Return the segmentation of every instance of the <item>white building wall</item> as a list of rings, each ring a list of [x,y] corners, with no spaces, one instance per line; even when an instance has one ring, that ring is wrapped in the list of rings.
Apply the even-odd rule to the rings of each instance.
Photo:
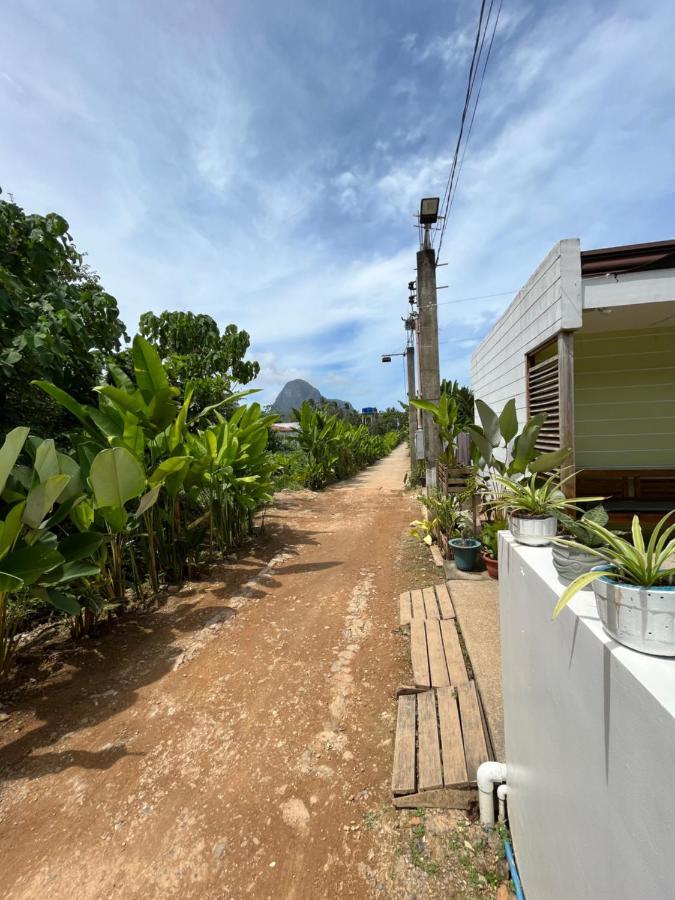
[[[482,399],[498,412],[511,397],[515,397],[520,423],[524,422],[526,415],[526,379],[525,358],[527,354],[554,336],[561,330],[581,327],[582,318],[580,243],[577,239],[568,239],[557,243],[472,355],[472,385],[476,399]]]
[[[672,855],[675,842],[675,790],[672,773],[675,738],[675,660],[647,656],[622,647],[608,637],[598,621],[593,592],[589,588],[579,594],[554,622],[550,615],[563,589],[552,564],[550,548],[531,548],[515,544],[508,532],[501,532],[499,552],[503,691],[509,822],[525,895],[533,900],[630,900],[641,898],[657,900],[675,895]]]

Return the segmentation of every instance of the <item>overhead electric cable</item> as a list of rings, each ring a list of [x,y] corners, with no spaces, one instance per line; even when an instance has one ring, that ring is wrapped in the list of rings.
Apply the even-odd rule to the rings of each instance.
[[[462,140],[468,111],[470,107],[476,78],[490,25],[495,0],[491,0],[483,28],[484,8],[485,4],[482,0],[472,58],[470,66],[464,105],[460,122],[459,132],[448,180],[441,205],[441,224],[437,252],[437,259],[439,258],[447,222],[455,197],[460,174],[473,125],[496,32],[503,0],[499,0],[499,5],[492,25],[490,38],[482,69],[479,85],[463,147]],[[461,159],[459,158],[460,148],[462,149]]]

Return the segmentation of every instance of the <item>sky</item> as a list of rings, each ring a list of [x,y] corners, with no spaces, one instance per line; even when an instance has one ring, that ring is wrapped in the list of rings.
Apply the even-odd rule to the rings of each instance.
[[[379,355],[403,350],[408,281],[413,280],[418,239],[414,216],[422,196],[443,195],[456,138],[479,3],[395,0],[202,0],[129,2],[4,0],[0,14],[0,187],[29,212],[62,214],[133,335],[141,312],[179,309],[210,314],[221,326],[233,322],[251,334],[251,356],[261,363],[259,400],[270,403],[287,379],[305,378],[327,396],[381,409],[405,398],[402,358],[383,366]],[[579,237],[583,249],[675,237],[675,65],[675,5],[672,0],[550,3],[504,0],[493,51],[441,254],[439,305],[441,375],[469,383],[471,351],[553,245],[562,238]]]

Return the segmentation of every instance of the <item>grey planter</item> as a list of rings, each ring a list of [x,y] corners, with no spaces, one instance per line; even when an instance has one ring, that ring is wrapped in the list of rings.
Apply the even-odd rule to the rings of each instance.
[[[532,517],[522,517],[512,514],[509,518],[509,528],[515,539],[519,543],[531,546],[543,546],[549,544],[557,532],[558,522],[556,516]]]
[[[616,583],[608,579],[600,579],[593,583],[599,617],[607,633],[618,642],[634,650],[651,655],[675,657],[675,587],[642,587]]]
[[[554,543],[552,553],[554,566],[560,577],[563,581],[571,582],[581,575],[589,571],[593,568],[597,566],[599,561],[597,556],[583,551],[576,548],[560,545]]]

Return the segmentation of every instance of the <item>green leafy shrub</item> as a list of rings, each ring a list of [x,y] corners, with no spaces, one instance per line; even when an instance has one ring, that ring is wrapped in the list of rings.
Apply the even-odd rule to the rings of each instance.
[[[48,380],[34,383],[78,421],[80,429],[69,434],[68,445],[58,450],[53,440],[29,436],[29,429],[21,426],[10,431],[0,451],[0,675],[7,674],[22,622],[19,610],[35,600],[71,617],[71,629],[77,634],[89,629],[99,616],[126,605],[130,587],[141,598],[149,585],[152,594],[166,581],[178,582],[191,574],[201,555],[226,551],[247,532],[256,509],[271,498],[274,463],[266,451],[272,415],[263,415],[258,403],[239,407],[226,421],[217,408],[237,401],[246,394],[233,394],[202,410],[192,411],[193,386],[186,385],[182,404],[177,403],[178,389],[171,385],[156,350],[138,335],[131,349],[133,378],[113,365],[110,370],[115,382],[98,386],[98,407],[86,405]]]

